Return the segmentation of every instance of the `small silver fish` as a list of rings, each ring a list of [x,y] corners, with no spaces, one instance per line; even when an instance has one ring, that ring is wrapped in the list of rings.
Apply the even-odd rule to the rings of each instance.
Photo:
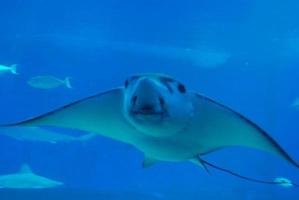
[[[42,89],[51,89],[59,87],[64,85],[64,86],[68,88],[72,88],[70,81],[70,77],[67,77],[63,80],[57,78],[52,76],[38,76],[31,78],[27,83],[32,87]]]
[[[18,74],[17,71],[17,64],[14,64],[10,66],[2,65],[0,65],[0,73],[11,72],[13,74]]]

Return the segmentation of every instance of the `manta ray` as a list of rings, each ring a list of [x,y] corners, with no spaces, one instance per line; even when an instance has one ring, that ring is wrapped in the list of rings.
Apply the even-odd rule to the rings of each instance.
[[[189,90],[179,81],[169,76],[160,74],[144,74],[128,77],[123,86],[79,100],[42,115],[7,126],[50,126],[82,130],[88,132],[96,133],[133,146],[144,153],[143,167],[148,167],[160,161],[168,161],[172,162],[189,161],[197,164],[207,170],[207,165],[230,173],[239,177],[248,179],[230,171],[216,166],[202,159],[202,156],[227,147],[240,146],[253,148],[275,154],[299,169],[299,164],[292,159],[286,152],[272,137],[256,124],[237,112],[226,106],[219,103],[212,99],[198,93]]]

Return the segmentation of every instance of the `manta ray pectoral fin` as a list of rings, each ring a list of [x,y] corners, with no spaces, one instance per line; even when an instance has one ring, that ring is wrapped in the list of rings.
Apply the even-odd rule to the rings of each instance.
[[[91,128],[98,127],[95,123],[99,123],[104,119],[105,115],[111,113],[109,112],[115,113],[119,102],[115,102],[120,100],[120,90],[113,90],[107,92],[96,95],[77,101],[61,107],[52,111],[33,118],[28,120],[13,124],[5,125],[6,126],[54,126],[70,128]],[[109,115],[106,117],[110,117]]]
[[[251,121],[240,114],[225,106],[213,100],[198,94],[194,94],[194,108],[196,112],[189,128],[190,134],[195,144],[201,148],[199,155],[203,155],[209,152],[226,147],[233,146],[241,146],[254,148],[275,154],[286,160],[298,168],[299,168],[299,164],[295,162],[277,142],[273,139],[263,130]]]
[[[66,128],[77,129],[85,131],[99,134],[123,141],[128,139],[127,133],[132,131],[132,128],[125,121],[122,113],[123,105],[123,88],[118,88],[120,89],[115,89],[96,95],[80,100],[62,107],[53,111],[31,119],[21,122],[13,124],[7,126],[52,126]],[[120,131],[126,133],[126,134],[120,134]]]
[[[146,156],[145,155],[142,165],[143,168],[147,168],[152,166],[156,163],[159,162],[159,161],[153,158]]]

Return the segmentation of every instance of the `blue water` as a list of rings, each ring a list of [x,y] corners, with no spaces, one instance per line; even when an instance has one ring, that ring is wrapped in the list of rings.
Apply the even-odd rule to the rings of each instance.
[[[131,0],[127,1],[113,0],[58,1],[36,0],[11,0],[0,3],[0,63],[5,65],[18,64],[19,75],[1,74],[0,81],[0,124],[18,121],[41,114],[81,98],[122,85],[127,77],[133,74],[152,72],[164,73],[172,76],[184,83],[188,89],[204,94],[240,112],[265,129],[295,160],[299,160],[298,148],[299,144],[298,127],[299,111],[290,106],[299,95],[299,26],[298,15],[299,3],[295,0],[280,1],[276,0],[186,0],[182,1],[160,0],[143,1]],[[211,176],[200,168],[188,162],[176,163],[161,162],[147,169],[142,168],[143,154],[130,146],[102,137],[84,143],[50,144],[19,141],[1,135],[0,140],[0,175],[16,172],[22,163],[28,163],[36,173],[65,183],[64,187],[57,190],[28,190],[14,191],[0,190],[0,200],[36,199],[211,199],[266,200],[299,199],[299,189],[253,183],[213,170]],[[260,151],[235,147],[214,152],[206,156],[208,160],[247,176],[268,180],[281,176],[299,182],[299,170],[283,160]],[[26,81],[37,75],[51,75],[61,78],[68,76],[72,77],[73,90],[62,87],[48,90],[35,89],[29,86]],[[195,49],[225,52],[230,57],[216,66],[206,66],[198,59]],[[79,131],[59,130],[65,133],[75,135],[83,134]],[[214,62],[215,58],[208,57],[208,62]]]

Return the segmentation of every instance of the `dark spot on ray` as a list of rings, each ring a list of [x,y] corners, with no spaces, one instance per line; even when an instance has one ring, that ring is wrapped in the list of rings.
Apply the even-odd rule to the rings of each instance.
[[[178,87],[178,91],[182,93],[186,93],[186,89],[184,85],[180,83],[179,83],[177,87]]]

